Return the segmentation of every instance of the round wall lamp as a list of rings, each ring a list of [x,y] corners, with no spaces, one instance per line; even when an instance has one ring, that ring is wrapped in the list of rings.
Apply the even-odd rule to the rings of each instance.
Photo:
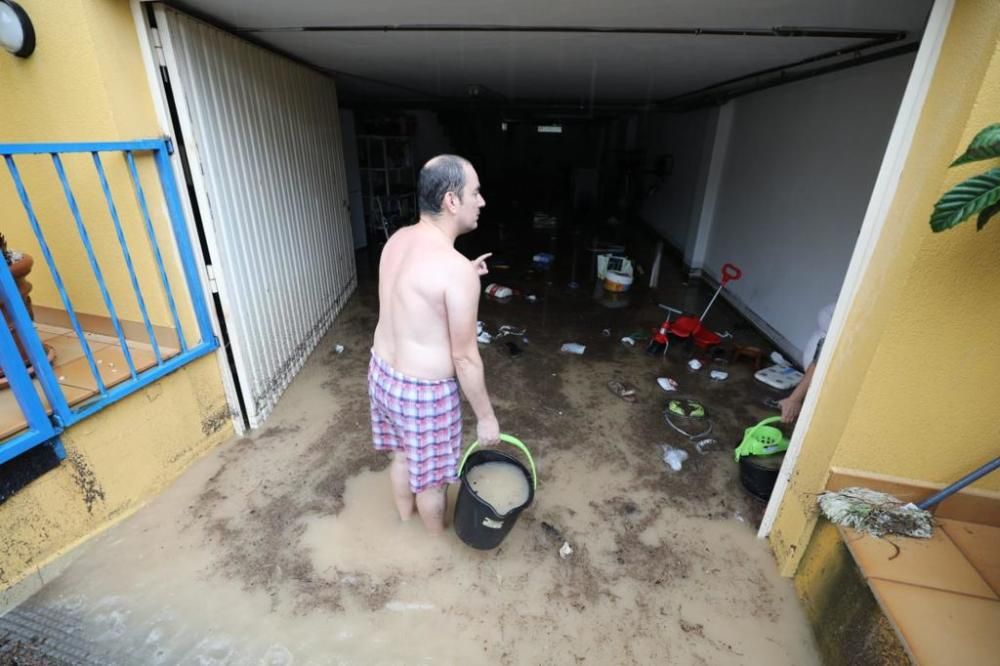
[[[33,53],[36,43],[34,28],[28,15],[22,7],[13,0],[0,0],[0,45],[6,50],[16,56],[26,58]]]

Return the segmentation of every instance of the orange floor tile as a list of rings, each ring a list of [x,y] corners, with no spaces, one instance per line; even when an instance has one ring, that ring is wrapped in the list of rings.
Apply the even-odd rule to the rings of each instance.
[[[42,342],[56,351],[53,368],[67,400],[71,406],[78,404],[97,394],[97,385],[76,334],[70,330],[44,324],[35,324]],[[85,333],[86,340],[106,388],[110,388],[130,378],[130,371],[117,339],[97,334]],[[26,428],[26,421],[14,395],[8,388],[0,391],[0,440],[9,437]],[[137,373],[156,365],[155,356],[149,344],[128,341],[128,347]],[[161,357],[165,360],[177,355],[177,349],[160,347]],[[46,410],[51,412],[48,402],[35,379],[34,384]]]
[[[866,577],[893,581],[997,600],[997,595],[942,529],[936,528],[931,539],[918,539],[902,537],[893,537],[878,539],[848,530],[845,540],[857,563]]]
[[[1000,540],[1000,528],[951,520],[936,520],[932,539],[897,537],[876,539],[845,528],[840,529],[843,539],[889,620],[915,663],[924,666],[960,664],[1000,664]]]
[[[985,665],[998,663],[1000,652],[1000,602],[971,596],[888,581],[873,579],[870,584],[881,606],[901,637],[914,663],[923,666]]]
[[[1000,596],[1000,527],[950,520],[940,520],[941,527],[962,552],[971,564],[996,593]]]

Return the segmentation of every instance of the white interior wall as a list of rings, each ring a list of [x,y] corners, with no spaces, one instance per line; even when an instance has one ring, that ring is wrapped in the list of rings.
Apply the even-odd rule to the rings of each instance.
[[[733,262],[744,270],[743,279],[726,288],[731,301],[772,334],[785,351],[798,357],[815,327],[817,310],[836,299],[852,253],[913,60],[910,54],[741,97],[735,102],[732,128],[706,254],[705,271],[716,278],[723,263]]]
[[[642,219],[665,238],[668,243],[683,254],[701,209],[701,196],[704,192],[704,181],[711,152],[705,150],[705,138],[717,111],[712,108],[685,113],[656,113],[643,117],[640,142],[645,153],[644,168],[650,170],[660,156],[667,156],[672,163],[669,173],[661,180],[652,175],[646,176],[643,186],[653,188],[639,209]]]

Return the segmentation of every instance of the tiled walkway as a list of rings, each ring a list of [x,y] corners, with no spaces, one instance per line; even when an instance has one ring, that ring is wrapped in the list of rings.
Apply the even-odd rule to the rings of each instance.
[[[44,344],[51,346],[56,351],[53,365],[57,378],[70,405],[76,405],[97,394],[97,386],[79,340],[72,330],[45,324],[35,324],[36,328]],[[117,338],[86,332],[84,333],[105,386],[109,388],[129,378],[129,369]],[[26,422],[12,391],[4,388],[0,393],[0,439],[8,437],[25,428]],[[151,345],[128,340],[128,347],[138,373],[157,364]],[[160,352],[164,360],[176,355],[177,349],[160,347]],[[36,378],[33,383],[47,410],[49,406]]]
[[[927,540],[901,537],[875,539],[848,529],[840,530],[844,540],[886,615],[895,628],[914,662],[923,666],[959,664],[1000,664],[1000,526],[937,517],[933,537]]]

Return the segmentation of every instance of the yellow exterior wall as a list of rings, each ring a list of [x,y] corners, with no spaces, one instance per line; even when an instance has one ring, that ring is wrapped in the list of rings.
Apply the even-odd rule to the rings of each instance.
[[[4,91],[3,113],[0,117],[0,142],[48,142],[129,140],[163,135],[156,118],[128,0],[66,0],[58,2],[36,2],[24,5],[34,23],[38,42],[35,53],[25,60],[4,55],[0,60],[0,90]],[[108,316],[76,227],[49,156],[26,156],[17,159],[26,187],[75,309],[82,313]],[[139,322],[141,317],[102,190],[89,154],[64,157],[65,166],[107,285],[120,318]],[[171,320],[123,158],[110,153],[102,158],[153,324],[169,327]],[[7,211],[0,226],[11,248],[28,252],[37,260],[31,276],[34,304],[64,309],[5,167],[0,172],[0,210]],[[182,310],[184,331],[191,336],[195,331],[170,237],[168,220],[151,157],[137,154],[137,164],[178,307]]]
[[[974,220],[943,234],[932,234],[927,221],[936,199],[955,183],[992,165],[983,162],[954,169],[946,168],[982,127],[1000,120],[1000,13],[994,0],[959,0],[956,4],[915,135],[888,218],[847,319],[845,332],[830,353],[831,365],[824,384],[813,388],[819,395],[815,413],[769,541],[785,574],[792,574],[816,522],[815,496],[824,486],[832,466],[940,484],[951,482],[996,456],[1000,440],[997,406],[1000,402],[1000,221],[996,220],[977,234]],[[976,488],[1000,491],[1000,477],[994,475],[976,483]]]
[[[0,505],[0,610],[33,581],[35,571],[75,545],[133,511],[177,477],[194,459],[233,433],[217,360],[206,356],[77,425],[62,436],[69,458]],[[132,16],[127,0],[62,0],[22,3],[32,18],[39,42],[36,53],[24,61],[0,52],[0,88],[4,97],[0,117],[0,142],[40,142],[133,139],[159,135]],[[59,258],[59,268],[84,312],[106,314],[93,292],[80,287],[92,276],[56,181],[38,176],[44,164],[33,166],[25,159],[27,179],[32,178],[42,223]],[[36,261],[33,298],[36,304],[60,305],[46,278],[46,270],[4,168],[0,168],[0,208],[4,213],[0,229],[7,234],[12,246],[34,253]],[[105,219],[86,218],[92,237],[105,251],[103,265],[121,264],[119,251],[96,178],[80,184],[77,193],[85,210],[104,211]],[[132,294],[124,272],[109,270],[107,278],[114,294]],[[160,237],[168,254],[171,244],[158,197],[149,196],[160,226]],[[124,202],[133,198],[120,169],[110,175],[113,188],[125,184],[118,199]],[[145,183],[158,188],[150,159],[144,158]],[[149,257],[136,257],[144,274],[154,275]],[[172,276],[178,297],[186,291],[176,270]],[[161,301],[154,323],[167,324]],[[122,316],[138,319],[135,307],[123,307]],[[193,341],[195,328],[186,329]],[[137,217],[126,223],[136,227]]]
[[[192,461],[233,434],[228,407],[220,385],[216,360],[206,356],[71,428],[61,437],[68,456],[56,469],[49,471],[0,505],[3,547],[0,551],[0,613],[22,593],[15,586],[35,575],[36,571],[79,543],[133,512],[177,477]]]

